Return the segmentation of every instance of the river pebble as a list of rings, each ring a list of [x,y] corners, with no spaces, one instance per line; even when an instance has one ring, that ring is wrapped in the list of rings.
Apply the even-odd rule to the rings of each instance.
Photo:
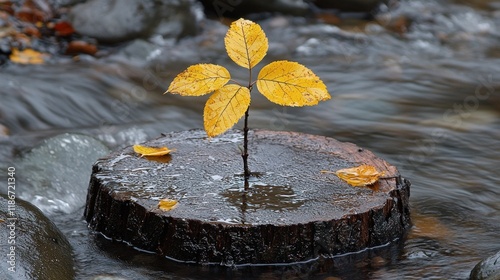
[[[471,272],[470,280],[500,280],[500,250],[496,254],[485,259],[478,263]]]

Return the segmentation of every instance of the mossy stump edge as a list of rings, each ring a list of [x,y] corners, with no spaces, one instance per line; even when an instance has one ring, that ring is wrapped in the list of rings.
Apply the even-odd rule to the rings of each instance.
[[[209,139],[203,131],[193,130],[167,134],[142,144],[149,146],[164,146],[177,150],[170,155],[152,158],[140,157],[129,147],[112,153],[94,164],[89,186],[84,216],[92,229],[112,239],[123,241],[143,250],[151,251],[175,260],[192,263],[232,265],[237,264],[270,264],[299,262],[353,252],[386,244],[402,237],[411,224],[409,206],[410,182],[402,178],[396,168],[374,154],[351,143],[343,143],[332,138],[291,132],[249,131],[249,168],[258,175],[251,178],[245,192],[239,146],[243,139],[240,131],[230,131],[220,137]],[[322,174],[321,170],[335,170],[355,166],[368,163],[392,178],[380,180],[369,188],[356,188],[349,186],[332,174]],[[180,201],[177,208],[166,212],[157,208],[158,201],[164,197]]]

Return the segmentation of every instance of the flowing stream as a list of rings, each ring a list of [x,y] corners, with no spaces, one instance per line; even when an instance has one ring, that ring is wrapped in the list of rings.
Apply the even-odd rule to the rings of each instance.
[[[21,196],[41,208],[69,239],[74,248],[77,279],[90,279],[98,275],[109,275],[122,279],[218,279],[231,276],[252,277],[259,279],[465,279],[478,261],[500,250],[500,179],[497,165],[500,160],[500,5],[493,3],[487,10],[478,4],[465,5],[460,1],[435,1],[417,0],[402,2],[399,8],[391,7],[375,21],[346,21],[338,27],[299,18],[276,16],[259,22],[269,38],[270,50],[262,65],[279,58],[297,61],[312,69],[326,83],[333,99],[310,108],[278,107],[253,90],[249,122],[251,128],[295,131],[328,136],[364,147],[398,167],[403,176],[412,182],[410,197],[414,227],[403,242],[383,254],[370,253],[368,258],[339,264],[325,272],[308,265],[232,269],[178,264],[90,234],[82,217],[87,180],[71,174],[91,171],[91,165],[81,167],[80,159],[88,156],[76,156],[73,162],[80,170],[67,163],[56,176],[78,184],[55,183],[42,176],[31,176],[33,166],[44,163],[43,156],[30,155],[30,164],[26,165],[26,153],[50,137],[66,133],[93,137],[112,150],[156,137],[165,132],[202,128],[202,113],[206,97],[182,97],[162,94],[174,76],[191,64],[203,62],[227,66],[235,80],[245,81],[248,72],[232,63],[225,54],[223,40],[227,27],[216,21],[206,21],[200,34],[177,42],[156,40],[146,55],[115,50],[112,55],[102,58],[83,58],[80,62],[60,61],[42,65],[8,65],[0,70],[0,124],[9,130],[8,136],[0,136],[0,167],[5,170],[14,164],[23,185],[19,185]],[[399,18],[409,21],[405,32],[391,31],[392,22]],[[47,188],[54,185],[82,195],[67,195],[60,198]]]

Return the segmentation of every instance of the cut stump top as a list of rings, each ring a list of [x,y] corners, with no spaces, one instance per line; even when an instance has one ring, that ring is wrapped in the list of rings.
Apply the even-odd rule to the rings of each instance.
[[[343,143],[331,138],[290,132],[249,131],[249,167],[255,175],[250,178],[247,193],[244,188],[243,166],[240,149],[243,141],[241,132],[232,131],[216,138],[207,138],[203,131],[196,130],[169,134],[142,145],[164,147],[177,150],[170,155],[158,157],[140,157],[129,147],[111,154],[95,163],[88,192],[85,216],[91,227],[109,237],[127,242],[141,249],[153,251],[168,257],[186,262],[231,264],[282,263],[305,261],[319,257],[354,252],[366,248],[385,244],[401,236],[410,225],[409,214],[409,182],[395,179],[382,179],[369,188],[355,188],[342,181],[333,174],[323,174],[322,169],[331,171],[366,164],[373,165],[387,177],[399,176],[397,169],[372,153],[350,143]],[[164,198],[179,200],[179,204],[175,209],[166,212],[158,209],[158,201]]]

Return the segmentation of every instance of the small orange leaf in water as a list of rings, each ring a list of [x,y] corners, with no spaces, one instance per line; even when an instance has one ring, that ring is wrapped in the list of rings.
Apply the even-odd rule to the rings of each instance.
[[[374,166],[368,165],[361,165],[356,167],[337,170],[335,173],[339,178],[347,182],[350,186],[361,187],[371,185],[378,181],[379,178],[384,175],[384,172],[378,172]],[[322,171],[325,173],[334,173],[327,171]]]
[[[173,151],[174,150],[171,150],[166,147],[150,147],[139,145],[134,145],[133,147],[134,151],[142,156],[161,156],[166,155]]]
[[[41,64],[44,62],[44,58],[46,55],[36,51],[32,49],[26,49],[21,51],[16,48],[12,48],[12,53],[10,56],[10,60],[15,63],[24,64]]]
[[[168,199],[164,198],[166,199],[161,199],[158,204],[158,208],[164,211],[169,211],[177,207],[179,201],[171,199]]]

